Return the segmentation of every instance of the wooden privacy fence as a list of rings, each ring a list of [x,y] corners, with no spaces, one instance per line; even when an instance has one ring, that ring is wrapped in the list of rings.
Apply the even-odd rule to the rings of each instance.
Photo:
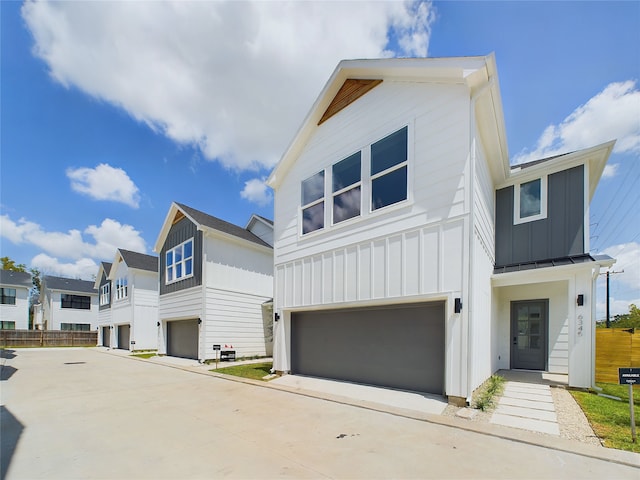
[[[596,382],[609,383],[619,383],[618,368],[623,367],[640,367],[640,328],[634,334],[630,333],[630,329],[596,328]]]
[[[0,330],[0,346],[5,347],[13,347],[66,346],[97,346],[97,331],[49,331],[27,330]]]

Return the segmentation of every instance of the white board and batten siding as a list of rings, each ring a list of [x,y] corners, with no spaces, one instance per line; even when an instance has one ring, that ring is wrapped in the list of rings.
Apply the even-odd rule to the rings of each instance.
[[[61,307],[61,298],[62,292],[58,291],[52,291],[51,296],[47,299],[50,303],[50,310],[44,315],[48,314],[49,318],[44,318],[48,321],[47,326],[47,330],[61,330],[61,323],[82,324],[90,324],[90,330],[95,330],[98,319],[98,295],[90,295],[83,293],[82,295],[90,296],[91,300],[91,308],[87,310],[64,308]]]
[[[473,217],[474,227],[472,261],[470,266],[472,278],[472,289],[469,301],[472,318],[469,335],[471,346],[470,356],[474,359],[471,363],[469,391],[476,389],[487,378],[498,369],[498,355],[493,355],[498,339],[497,335],[498,327],[497,317],[493,311],[491,278],[495,261],[494,212],[495,208],[494,199],[494,187],[478,130],[471,146],[474,157],[474,194]]]
[[[205,236],[204,246],[205,260],[203,275],[205,284],[203,329],[204,333],[201,339],[201,357],[206,359],[215,358],[213,344],[232,345],[237,357],[260,355],[266,355],[271,352],[271,337],[266,333],[271,327],[271,316],[264,317],[263,304],[273,298],[273,258],[271,250],[260,247],[255,248],[243,242],[235,242],[213,236]]]
[[[468,90],[465,86],[386,81],[319,127],[278,188],[275,209],[276,246],[275,251],[276,279],[276,308],[283,309],[307,306],[329,305],[462,291],[464,252],[469,249],[464,242],[469,207],[465,192],[469,174]],[[302,237],[299,231],[301,181],[361,149],[363,166],[369,159],[369,145],[403,127],[408,125],[408,168],[409,196],[408,201],[369,213],[367,176],[363,176],[362,216],[335,226],[325,225],[325,229]]]

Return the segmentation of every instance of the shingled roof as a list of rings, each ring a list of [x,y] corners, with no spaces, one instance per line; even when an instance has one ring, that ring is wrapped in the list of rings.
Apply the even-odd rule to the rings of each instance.
[[[0,284],[4,285],[26,287],[31,288],[33,284],[32,283],[31,274],[27,272],[20,272],[8,270],[0,270]]]
[[[48,289],[53,290],[95,294],[97,293],[94,287],[94,282],[89,281],[52,276],[44,276],[44,286]]]
[[[158,257],[122,249],[118,249],[124,261],[129,268],[154,272],[159,272],[159,266]]]
[[[198,224],[221,232],[230,235],[270,248],[272,248],[270,245],[251,232],[243,228],[210,215],[182,204],[176,202],[176,205],[186,214]]]

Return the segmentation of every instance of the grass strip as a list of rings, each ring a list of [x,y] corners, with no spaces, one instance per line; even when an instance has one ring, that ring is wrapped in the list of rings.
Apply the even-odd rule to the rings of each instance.
[[[264,362],[262,363],[255,363],[231,366],[229,367],[223,367],[209,370],[213,372],[236,376],[250,379],[268,381],[262,378],[269,375],[272,367],[272,362]]]
[[[631,432],[628,385],[604,384],[597,384],[605,395],[619,397],[620,400],[598,395],[596,391],[574,391],[570,392],[584,412],[595,433],[601,440],[605,447],[640,453],[640,438],[636,443],[632,443]],[[636,430],[637,435],[640,435],[640,388],[636,385],[633,390]]]

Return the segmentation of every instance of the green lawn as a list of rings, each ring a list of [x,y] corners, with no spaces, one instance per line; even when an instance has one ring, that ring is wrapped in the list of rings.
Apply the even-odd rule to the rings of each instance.
[[[604,394],[620,397],[621,401],[599,396],[594,392],[570,391],[586,415],[594,431],[603,442],[606,447],[640,453],[640,439],[633,443],[631,437],[628,385],[604,384],[597,384]],[[640,438],[640,386],[635,386],[633,390],[636,430],[636,434]]]
[[[258,380],[263,380],[263,377],[270,374],[270,370],[272,367],[272,362],[265,362],[261,363],[256,363],[232,366],[228,367],[220,367],[216,369],[209,370],[213,372],[236,376]]]

